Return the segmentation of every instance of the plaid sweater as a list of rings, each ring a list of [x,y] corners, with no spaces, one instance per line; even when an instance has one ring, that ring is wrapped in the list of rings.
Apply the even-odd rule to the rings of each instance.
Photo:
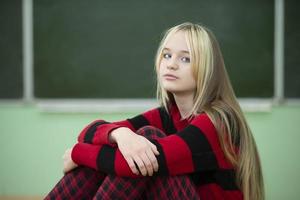
[[[173,106],[170,110],[169,114],[161,107],[149,111],[127,120],[111,123],[101,120],[94,121],[83,129],[78,137],[78,142],[74,147],[72,153],[72,158],[75,163],[87,166],[109,174],[115,174],[119,176],[134,177],[142,176],[133,174],[126,161],[118,149],[115,144],[111,144],[108,139],[111,131],[120,127],[127,127],[134,131],[144,126],[150,125],[159,128],[168,136],[154,140],[150,140],[157,148],[160,153],[157,157],[159,168],[158,172],[154,172],[154,176],[167,175],[175,175],[188,174],[191,178],[197,187],[197,191],[202,200],[217,200],[221,199],[228,200],[238,200],[243,199],[243,195],[236,185],[235,180],[235,172],[231,164],[227,161],[221,148],[216,130],[210,119],[205,113],[197,116],[190,120],[181,120],[179,111],[177,107]]]

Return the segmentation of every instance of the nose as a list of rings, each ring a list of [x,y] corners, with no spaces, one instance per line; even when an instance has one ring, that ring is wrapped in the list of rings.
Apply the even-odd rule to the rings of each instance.
[[[175,70],[179,68],[177,67],[179,67],[177,62],[176,59],[177,58],[172,57],[167,64],[167,68],[171,70]]]

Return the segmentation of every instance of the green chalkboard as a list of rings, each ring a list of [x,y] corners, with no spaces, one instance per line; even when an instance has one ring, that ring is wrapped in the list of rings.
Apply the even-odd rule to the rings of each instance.
[[[211,1],[198,0],[182,1],[178,0],[160,1],[143,1],[135,0],[117,1],[91,0],[87,1],[71,0],[55,1],[51,0],[35,0],[34,5],[34,68],[35,96],[39,98],[146,98],[155,96],[154,56],[163,31],[172,26],[187,21],[203,23],[214,32],[220,43],[224,56],[226,65],[235,90],[238,97],[273,97],[273,64],[274,2],[257,0],[249,1],[230,0],[226,1],[211,0]]]
[[[1,0],[0,3],[0,99],[15,99],[22,98],[23,94],[22,56],[22,0]]]
[[[290,0],[286,1],[285,10],[285,19],[286,23],[285,24],[285,96],[289,98],[300,98],[300,42],[299,44],[300,38],[300,26],[299,22],[300,16],[299,10],[300,6],[300,2],[296,0]]]

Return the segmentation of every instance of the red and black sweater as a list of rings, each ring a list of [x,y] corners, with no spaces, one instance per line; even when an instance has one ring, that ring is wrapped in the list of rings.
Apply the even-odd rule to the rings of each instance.
[[[232,166],[227,160],[221,148],[216,130],[213,124],[207,114],[200,114],[189,121],[180,119],[180,114],[177,107],[173,106],[168,114],[164,108],[160,107],[146,112],[133,118],[122,121],[111,123],[101,120],[97,120],[85,127],[78,137],[78,143],[74,147],[72,153],[72,158],[75,163],[87,166],[109,174],[115,174],[119,176],[134,177],[140,177],[140,175],[133,174],[126,161],[116,146],[109,142],[109,133],[114,129],[121,127],[127,127],[134,131],[144,126],[149,125],[156,127],[166,133],[167,137],[150,140],[157,148],[160,153],[157,157],[159,169],[154,175],[173,175],[188,174],[191,178],[197,187],[197,191],[202,200],[217,200],[221,199],[228,200],[238,200],[243,199],[243,195],[236,185],[235,180],[235,172]]]

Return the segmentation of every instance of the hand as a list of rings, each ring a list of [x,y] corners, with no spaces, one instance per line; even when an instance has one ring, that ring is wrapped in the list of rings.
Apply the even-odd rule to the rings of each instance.
[[[135,163],[136,163],[142,175],[145,176],[147,175],[152,176],[154,171],[157,172],[158,170],[158,164],[157,159],[154,155],[160,155],[155,145],[151,143],[148,139],[131,131],[130,129],[122,127],[117,129],[113,130],[111,134],[111,141],[116,142],[120,151],[127,162],[133,173],[140,174],[136,167]]]
[[[63,172],[66,173],[72,170],[77,167],[79,166],[75,163],[74,162],[71,157],[72,148],[70,148],[66,150],[62,158],[63,158]]]

